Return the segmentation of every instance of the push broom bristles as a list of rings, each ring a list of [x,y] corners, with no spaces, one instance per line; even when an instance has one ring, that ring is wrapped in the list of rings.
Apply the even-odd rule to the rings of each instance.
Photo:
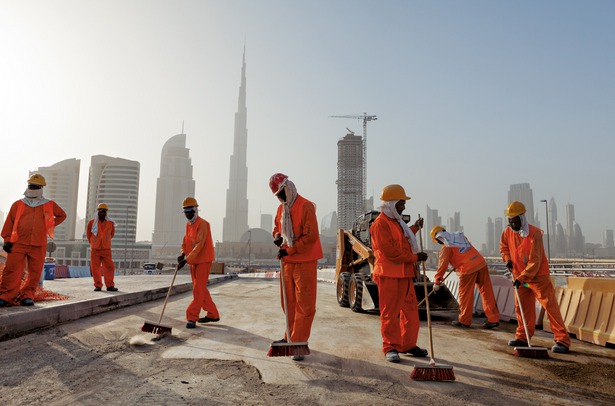
[[[160,324],[147,321],[146,320],[143,326],[142,325],[141,331],[154,334],[160,335],[166,333],[171,333],[172,331],[172,327]]]
[[[415,380],[424,381],[455,381],[456,378],[452,366],[444,365],[429,365],[427,366],[415,366],[415,367],[411,374],[411,379]],[[432,361],[434,364],[436,363]]]
[[[310,351],[307,342],[287,343],[289,342],[273,342],[270,346],[269,350],[267,354],[270,357],[282,357],[295,356],[299,355],[302,356],[309,355]]]
[[[534,358],[549,358],[548,349],[543,347],[514,347],[514,355],[519,357]]]

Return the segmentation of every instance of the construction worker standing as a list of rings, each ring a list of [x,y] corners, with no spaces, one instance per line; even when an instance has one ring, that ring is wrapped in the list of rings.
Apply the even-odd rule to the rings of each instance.
[[[115,267],[112,257],[111,244],[111,240],[114,236],[115,232],[116,223],[108,217],[108,206],[104,203],[100,203],[97,208],[97,213],[96,217],[88,222],[86,230],[86,235],[90,244],[90,269],[94,282],[94,291],[101,291],[103,285],[102,278],[104,275],[104,280],[107,291],[117,291],[114,282]]]
[[[435,284],[433,288],[436,292],[440,288],[444,274],[450,264],[455,268],[459,278],[459,307],[460,313],[457,320],[453,321],[452,325],[458,327],[470,327],[472,320],[472,314],[474,298],[474,288],[476,284],[481,296],[483,306],[487,319],[483,324],[483,328],[491,329],[499,326],[499,315],[487,264],[483,257],[469,242],[463,232],[449,233],[441,226],[434,226],[430,233],[432,240],[442,245],[439,256],[439,263],[434,280]]]
[[[406,201],[410,199],[402,186],[394,184],[384,187],[380,198],[384,202],[380,208],[381,212],[373,223],[370,230],[375,258],[373,278],[378,287],[383,352],[387,361],[396,363],[400,361],[399,352],[419,357],[427,357],[427,351],[417,346],[417,341],[420,322],[413,280],[416,274],[415,265],[420,261],[426,261],[428,257],[426,253],[420,252],[415,235],[423,225],[423,220],[419,219],[410,228],[403,220],[401,214],[405,209]]]
[[[549,265],[544,250],[542,237],[543,231],[528,223],[525,215],[526,209],[522,202],[514,201],[507,208],[506,213],[508,224],[501,237],[500,246],[500,251],[507,268],[512,274],[514,288],[518,289],[518,294],[524,313],[529,337],[533,337],[536,321],[535,300],[538,300],[548,316],[553,333],[555,344],[552,348],[553,352],[564,353],[568,352],[571,342],[555,296],[555,291],[550,278]],[[515,339],[509,341],[508,345],[516,347],[524,347],[528,346],[518,302],[516,302],[516,311],[518,326],[516,330]]]
[[[186,309],[187,328],[195,328],[197,320],[200,323],[218,322],[220,318],[218,310],[212,299],[207,286],[212,264],[215,258],[214,247],[212,240],[210,224],[198,215],[198,202],[192,197],[186,197],[182,204],[184,214],[187,219],[185,235],[182,242],[181,254],[178,258],[178,269],[182,269],[186,263],[190,266],[190,271],[193,287],[193,299]],[[205,317],[199,319],[201,308],[207,313]]]
[[[48,236],[53,239],[55,226],[61,224],[66,218],[66,213],[54,202],[43,197],[43,188],[46,184],[45,178],[39,174],[33,174],[28,181],[28,185],[23,198],[12,205],[5,222],[1,233],[4,243],[4,249],[8,255],[0,286],[0,307],[4,307],[19,297],[21,305],[32,306],[35,291],[43,271]],[[27,261],[28,275],[24,286],[20,289],[23,271]]]
[[[282,299],[282,308],[287,318],[291,337],[286,337],[282,340],[289,340],[295,342],[308,342],[316,309],[317,275],[317,261],[323,257],[316,214],[316,207],[312,202],[299,195],[293,182],[285,174],[277,173],[271,176],[269,184],[271,190],[280,202],[275,218],[273,233],[274,243],[279,247],[277,258],[282,262],[284,279],[280,285],[285,291],[287,302],[287,309]],[[301,355],[295,355],[292,360],[299,361],[305,358]]]

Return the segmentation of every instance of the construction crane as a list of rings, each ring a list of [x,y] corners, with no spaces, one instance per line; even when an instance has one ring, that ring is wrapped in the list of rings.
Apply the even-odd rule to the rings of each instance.
[[[367,187],[366,183],[367,179],[367,122],[377,120],[377,115],[369,115],[364,112],[363,115],[354,115],[328,116],[331,118],[345,118],[363,120],[363,142],[362,149],[363,168],[362,178],[363,176],[362,195],[363,203],[365,206]]]

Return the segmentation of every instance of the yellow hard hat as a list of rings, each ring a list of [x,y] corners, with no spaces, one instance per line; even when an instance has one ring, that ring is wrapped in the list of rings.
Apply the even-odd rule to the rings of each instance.
[[[100,203],[97,207],[97,210],[107,210],[107,211],[109,210],[108,206],[104,203]]]
[[[31,184],[42,186],[46,186],[46,182],[44,177],[40,174],[34,174],[28,179],[28,183]]]
[[[436,234],[440,231],[445,231],[444,227],[440,226],[434,226],[430,232],[430,235],[433,241],[433,242],[437,242],[436,239]]]
[[[403,187],[397,184],[393,184],[384,187],[382,191],[380,199],[383,201],[391,201],[406,200],[410,200],[411,198],[407,196]]]
[[[510,203],[506,210],[506,216],[511,217],[515,217],[525,213],[526,211],[524,204],[518,201],[512,201],[514,202]]]
[[[182,205],[183,208],[192,207],[198,207],[198,204],[195,198],[191,197],[187,197],[183,200]]]

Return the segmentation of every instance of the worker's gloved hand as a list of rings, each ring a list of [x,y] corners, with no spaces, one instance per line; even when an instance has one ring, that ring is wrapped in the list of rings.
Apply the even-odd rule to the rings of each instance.
[[[418,254],[417,252],[417,261],[426,261],[428,259],[428,255],[427,254],[423,252],[419,252]]]
[[[186,264],[188,262],[184,259],[181,259],[183,260],[179,261],[177,267],[178,265],[178,270],[182,269]]]
[[[512,283],[513,287],[515,288],[519,288],[522,284],[522,282],[520,280],[516,279],[514,279]]]
[[[512,279],[512,273],[508,270],[506,270],[503,275],[505,277],[510,280]]]
[[[441,287],[441,284],[434,284],[433,287],[433,291],[437,292]]]
[[[177,257],[177,261],[178,263],[184,260],[185,259],[185,255],[183,252],[181,255]]]
[[[279,260],[280,260],[284,257],[288,255],[288,253],[286,249],[281,249],[278,251],[277,258]]]
[[[418,219],[417,219],[414,224],[416,226],[422,229],[423,227],[423,223],[424,221],[422,217]]]
[[[6,241],[5,240],[3,247],[4,251],[8,253],[11,253],[11,248],[12,250],[13,243]]]
[[[513,263],[512,260],[508,260],[506,264],[506,268],[511,271],[512,271],[513,267]]]
[[[273,242],[276,246],[281,247],[283,240],[282,236],[278,234],[273,241]]]

